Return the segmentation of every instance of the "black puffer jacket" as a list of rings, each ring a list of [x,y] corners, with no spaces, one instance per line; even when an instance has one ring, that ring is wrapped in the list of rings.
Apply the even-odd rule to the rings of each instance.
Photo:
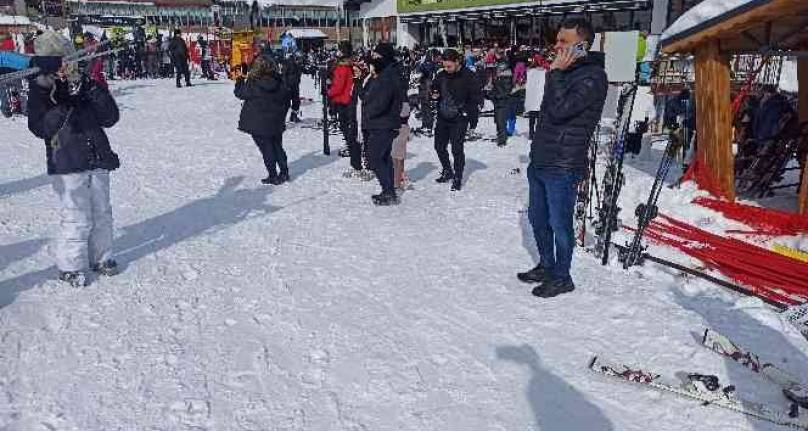
[[[57,84],[55,90],[41,87],[33,79],[30,83],[28,107],[28,128],[36,136],[46,141],[47,174],[56,175],[76,173],[97,169],[114,170],[120,166],[119,158],[111,149],[109,141],[103,129],[114,126],[119,119],[119,110],[109,91],[97,85],[90,85],[89,89],[73,96],[68,94],[66,84]]]
[[[579,60],[565,71],[554,70],[548,74],[544,96],[541,106],[541,114],[531,149],[531,162],[536,167],[557,167],[575,170],[580,173],[585,172],[588,162],[588,148],[590,137],[601,117],[608,89],[608,82],[604,67],[605,63],[604,53],[590,52],[587,56]]]
[[[234,92],[236,97],[244,101],[240,115],[239,130],[252,135],[270,136],[280,134],[285,130],[285,120],[290,104],[289,94],[278,77],[272,76],[271,78],[261,79],[237,79]]]
[[[480,96],[479,86],[475,75],[464,66],[457,72],[450,74],[443,70],[438,73],[432,83],[431,91],[439,93],[439,101],[443,96],[443,88],[446,88],[460,109],[462,115],[454,121],[458,120],[477,112]],[[448,121],[440,115],[440,110],[438,110],[438,120]]]
[[[400,115],[403,99],[400,70],[395,64],[390,64],[375,78],[370,78],[361,91],[362,107],[362,130],[395,130],[400,128]]]
[[[171,39],[168,49],[170,56],[172,60],[175,64],[189,61],[188,60],[188,50],[184,40],[180,36],[176,36]]]

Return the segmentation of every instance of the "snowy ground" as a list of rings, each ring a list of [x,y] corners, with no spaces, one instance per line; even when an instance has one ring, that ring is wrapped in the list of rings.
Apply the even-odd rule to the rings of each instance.
[[[536,253],[525,216],[527,140],[518,136],[504,150],[484,141],[467,144],[467,187],[459,194],[433,182],[438,164],[429,139],[415,139],[407,165],[416,190],[405,193],[399,207],[376,208],[369,202],[378,185],[341,178],[348,160],[322,155],[320,131],[298,127],[284,135],[294,182],[280,187],[261,186],[262,164],[251,138],[235,130],[239,105],[228,82],[216,82],[178,91],[169,80],[114,83],[123,121],[109,132],[124,166],[112,176],[118,257],[126,270],[119,277],[98,280],[83,290],[68,289],[53,281],[49,241],[57,224],[57,210],[44,169],[43,145],[27,132],[24,121],[2,120],[0,188],[0,429],[9,430],[638,430],[776,430],[780,427],[596,376],[585,368],[592,354],[603,354],[671,374],[681,370],[715,373],[753,399],[784,406],[777,389],[698,345],[696,335],[706,326],[715,327],[798,375],[808,376],[808,344],[759,302],[737,297],[708,284],[650,266],[625,272],[614,265],[604,268],[586,251],[576,252],[573,274],[578,290],[551,300],[535,299],[514,274],[533,265]],[[626,209],[646,198],[655,161],[627,161]],[[686,206],[693,191],[664,190],[662,211],[725,225],[715,213]],[[302,108],[309,121],[321,111],[317,103]],[[491,118],[481,124],[492,135]]]

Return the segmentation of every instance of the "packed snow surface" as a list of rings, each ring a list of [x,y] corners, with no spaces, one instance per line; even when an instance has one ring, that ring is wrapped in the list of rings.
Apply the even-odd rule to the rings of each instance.
[[[323,156],[320,130],[306,128],[321,111],[318,102],[303,102],[304,124],[290,127],[284,136],[293,182],[276,188],[258,183],[265,176],[258,151],[249,136],[235,130],[240,106],[229,82],[211,82],[179,90],[168,80],[112,83],[121,111],[121,122],[108,133],[123,162],[113,176],[116,246],[123,273],[75,290],[54,281],[50,242],[58,222],[57,205],[45,173],[43,143],[30,135],[23,120],[3,120],[0,180],[0,430],[525,430],[566,431],[781,430],[778,426],[596,375],[586,368],[595,353],[665,373],[685,371],[715,374],[749,398],[785,408],[786,402],[775,386],[700,346],[696,337],[707,326],[716,328],[796,375],[808,376],[808,343],[764,304],[649,264],[624,272],[615,261],[604,268],[589,252],[577,250],[573,264],[576,291],[550,300],[537,299],[514,275],[535,265],[536,253],[526,216],[527,124],[520,117],[517,136],[502,150],[487,140],[467,143],[467,183],[461,193],[434,182],[439,167],[430,139],[415,138],[406,167],[415,184],[397,207],[374,208],[369,195],[378,192],[376,183],[341,177],[349,162],[334,155],[342,140],[332,136],[332,156]],[[621,204],[627,225],[635,205],[647,197],[661,150],[658,143],[638,158],[625,161],[628,178]],[[696,190],[663,190],[661,210],[715,231],[734,226],[715,213],[689,204]],[[652,252],[695,264],[669,250],[652,246]],[[493,119],[483,118],[480,129],[493,136]],[[302,94],[316,94],[307,79]]]
[[[744,6],[758,0],[703,0],[680,16],[677,20],[666,29],[661,36],[661,41],[663,44],[667,40],[683,33],[708,21],[719,17],[729,12]]]

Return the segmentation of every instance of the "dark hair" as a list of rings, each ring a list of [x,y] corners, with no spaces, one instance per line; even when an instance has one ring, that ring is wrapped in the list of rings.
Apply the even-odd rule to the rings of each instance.
[[[560,29],[575,29],[578,35],[586,41],[591,49],[595,39],[595,32],[590,22],[582,18],[567,18],[560,24]]]
[[[341,54],[347,57],[349,57],[353,55],[353,50],[352,45],[350,41],[344,40],[339,43],[339,50]]]
[[[459,53],[455,50],[450,48],[450,49],[445,50],[443,54],[443,59],[448,61],[457,62],[458,62],[460,58],[461,58]]]

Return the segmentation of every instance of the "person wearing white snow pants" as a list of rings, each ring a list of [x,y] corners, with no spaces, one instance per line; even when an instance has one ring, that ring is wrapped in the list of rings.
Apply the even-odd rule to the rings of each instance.
[[[81,272],[95,263],[112,261],[113,225],[112,209],[110,202],[110,176],[108,171],[99,169],[87,172],[52,176],[54,190],[58,197],[61,206],[60,213],[60,230],[57,237],[55,254],[58,268],[66,272]]]
[[[34,135],[44,140],[48,174],[52,177],[53,187],[60,204],[60,230],[56,239],[55,255],[60,280],[76,287],[85,286],[89,269],[107,277],[118,273],[117,264],[112,256],[113,220],[110,199],[110,172],[120,166],[119,158],[112,150],[104,129],[111,127],[119,121],[119,110],[105,84],[64,66],[59,74],[53,73],[58,66],[52,70],[44,70],[32,80],[29,87],[28,128]],[[63,57],[73,51],[72,44],[64,36],[51,31],[39,36],[35,43],[35,50],[46,55]]]

